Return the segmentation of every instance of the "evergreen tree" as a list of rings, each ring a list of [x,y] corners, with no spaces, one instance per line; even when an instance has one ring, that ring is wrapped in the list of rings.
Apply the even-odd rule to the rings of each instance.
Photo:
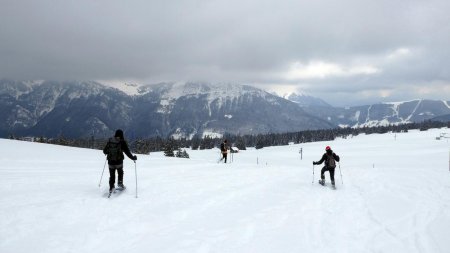
[[[197,136],[198,135],[194,136],[191,142],[192,143],[191,148],[192,150],[196,150],[199,149],[201,141],[199,137]]]
[[[174,144],[173,142],[169,140],[165,145],[164,151],[164,155],[169,157],[173,157],[175,156],[174,151],[175,149]]]
[[[187,150],[183,150],[183,151],[180,149],[178,149],[176,153],[176,157],[181,158],[189,158],[189,156],[187,152],[185,151]]]
[[[262,136],[257,136],[260,138],[257,138],[255,147],[256,149],[260,149],[264,147],[264,141]]]
[[[244,140],[244,138],[239,136],[240,137],[237,137],[236,143],[236,147],[240,150],[246,150],[245,138]]]

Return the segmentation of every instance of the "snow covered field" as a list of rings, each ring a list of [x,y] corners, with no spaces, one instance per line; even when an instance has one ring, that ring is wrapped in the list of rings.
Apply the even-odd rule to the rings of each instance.
[[[139,155],[137,163],[138,187],[138,198],[135,198],[135,166],[129,159],[125,164],[125,184],[129,187],[126,191],[109,199],[103,197],[107,190],[108,173],[106,169],[100,189],[98,185],[105,160],[101,151],[15,141],[0,139],[1,164],[0,169],[0,253],[81,252],[109,253],[156,252],[406,252],[450,252],[450,200],[449,141],[434,139],[442,132],[450,133],[450,129],[435,129],[424,132],[414,131],[399,134],[365,135],[328,142],[321,142],[243,151],[235,156],[231,164],[218,164],[218,149],[202,151],[187,150],[192,159],[167,158],[161,153],[153,153],[149,156]],[[320,159],[326,145],[330,145],[341,158],[342,183],[338,167],[336,171],[337,191],[317,184],[321,166],[315,166],[315,176],[313,185],[312,162]],[[299,148],[303,148],[303,160],[300,160]]]

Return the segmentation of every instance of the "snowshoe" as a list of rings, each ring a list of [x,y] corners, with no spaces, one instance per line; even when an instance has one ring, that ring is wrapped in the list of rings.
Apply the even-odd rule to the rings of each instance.
[[[336,190],[335,182],[333,180],[331,183],[331,188],[334,190]]]
[[[115,193],[115,188],[110,188],[109,193],[107,197],[110,198],[113,193]]]
[[[116,190],[121,191],[125,190],[127,188],[122,184],[118,184],[118,188],[117,186]]]

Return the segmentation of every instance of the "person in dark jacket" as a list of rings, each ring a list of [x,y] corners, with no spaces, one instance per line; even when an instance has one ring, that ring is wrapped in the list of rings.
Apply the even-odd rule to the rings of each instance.
[[[103,152],[107,157],[109,168],[110,175],[109,182],[110,189],[109,190],[111,193],[114,189],[115,183],[115,173],[117,169],[118,179],[118,188],[123,190],[125,187],[123,184],[123,163],[124,157],[123,153],[125,153],[131,160],[136,161],[137,159],[137,155],[132,155],[130,151],[126,141],[125,142],[123,131],[119,128],[115,133],[114,137],[109,139],[103,151]]]
[[[319,180],[319,183],[323,185],[325,184],[325,174],[324,176],[325,171],[329,171],[331,180],[332,186],[335,186],[335,182],[334,175],[335,171],[336,163],[340,161],[340,157],[334,153],[330,147],[331,146],[326,146],[325,150],[326,150],[321,159],[322,160],[316,161],[318,162],[313,162],[313,165],[318,165],[324,162],[325,162],[325,166],[322,168],[321,173],[321,180]]]
[[[227,158],[228,146],[226,138],[221,144],[220,149],[222,154],[222,158],[219,161],[219,162],[223,160],[224,160],[224,164],[225,163],[227,162]]]

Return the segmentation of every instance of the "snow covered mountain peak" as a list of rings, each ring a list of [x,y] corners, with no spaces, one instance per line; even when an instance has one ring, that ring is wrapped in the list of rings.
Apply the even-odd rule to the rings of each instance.
[[[331,107],[330,105],[323,100],[319,98],[314,97],[302,92],[303,93],[292,93],[289,95],[284,97],[284,98],[289,100],[298,104],[302,107],[317,106],[327,107]]]
[[[246,85],[227,83],[215,83],[193,82],[170,82],[168,83],[161,83],[142,86],[138,89],[140,94],[145,94],[151,92],[155,92],[161,94],[161,99],[171,100],[175,100],[185,96],[200,96],[204,95],[207,96],[209,101],[213,101],[219,98],[220,99],[226,98],[231,99],[247,94],[257,95],[264,98],[268,93],[259,89]]]
[[[114,88],[130,96],[140,95],[140,90],[142,86],[141,84],[138,84],[134,82],[123,82],[105,81],[99,81],[99,83],[107,87]]]
[[[298,97],[309,96],[311,95],[306,93],[302,91],[300,92],[295,92],[282,94],[284,95],[282,97],[286,99],[287,99],[292,96],[293,97]]]

